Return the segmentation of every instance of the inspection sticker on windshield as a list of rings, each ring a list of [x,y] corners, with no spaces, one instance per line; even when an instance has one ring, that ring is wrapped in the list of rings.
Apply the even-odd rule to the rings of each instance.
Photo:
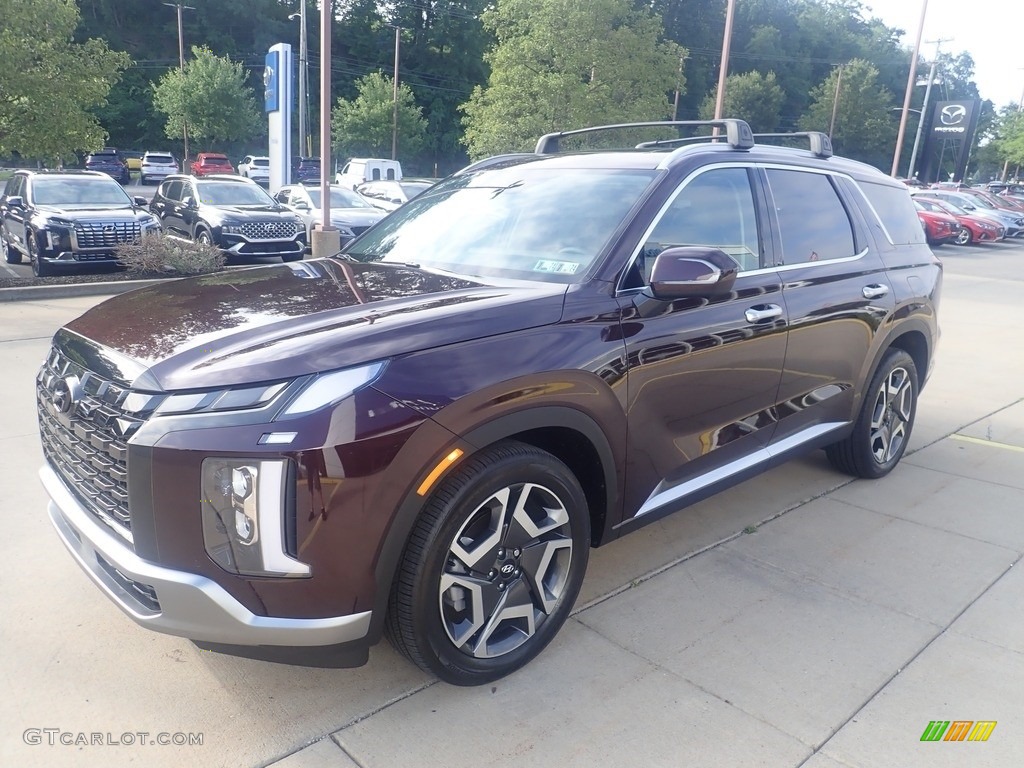
[[[579,269],[580,263],[552,260],[539,260],[534,266],[532,270],[537,271],[564,274],[573,274]]]

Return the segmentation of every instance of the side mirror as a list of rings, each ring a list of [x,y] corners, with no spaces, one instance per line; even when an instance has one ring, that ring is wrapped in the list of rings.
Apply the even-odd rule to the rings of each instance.
[[[306,211],[310,210],[310,206],[305,200],[296,201],[292,206],[298,210],[302,210]]]
[[[187,195],[181,199],[182,206],[186,208],[191,208],[195,207],[195,203],[194,199],[191,195]]]
[[[728,293],[732,288],[739,269],[738,264],[718,248],[688,246],[669,248],[663,251],[656,258],[651,272],[649,291],[656,299],[669,300],[680,298],[707,297]]]
[[[12,208],[25,208],[23,196],[12,196],[7,199],[7,207]]]
[[[148,205],[149,201],[145,197],[139,196],[133,196],[132,200],[135,205],[144,207]]]

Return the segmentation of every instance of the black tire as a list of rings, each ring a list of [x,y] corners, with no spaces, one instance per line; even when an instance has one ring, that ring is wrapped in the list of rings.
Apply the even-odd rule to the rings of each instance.
[[[213,246],[213,242],[211,234],[206,229],[201,229],[197,231],[195,237],[195,241],[201,244],[209,245]]]
[[[506,441],[488,448],[471,457],[437,488],[424,508],[410,536],[390,596],[385,629],[394,647],[419,667],[449,683],[459,685],[483,685],[521,668],[543,650],[566,620],[582,584],[590,549],[590,520],[586,500],[578,481],[564,464],[549,453],[522,443]]]
[[[972,232],[966,227],[962,227],[953,241],[960,246],[970,245],[973,240]]]
[[[918,388],[918,374],[913,360],[907,352],[894,348],[887,352],[867,388],[861,409],[851,434],[843,440],[826,447],[827,457],[835,468],[845,473],[864,478],[879,478],[885,476],[897,465],[905,451],[910,438],[917,410]]]
[[[0,243],[3,246],[6,262],[10,264],[20,264],[22,261],[22,254],[4,237]]]
[[[53,267],[44,261],[39,255],[35,233],[28,231],[26,233],[26,244],[32,266],[33,274],[37,277],[45,277],[53,275],[55,271]]]

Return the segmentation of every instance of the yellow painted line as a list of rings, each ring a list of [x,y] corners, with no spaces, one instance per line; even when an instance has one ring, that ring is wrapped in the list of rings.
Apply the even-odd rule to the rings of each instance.
[[[1024,453],[1024,447],[985,439],[972,437],[958,434],[953,434],[949,438],[969,443],[999,448],[1016,452]]]

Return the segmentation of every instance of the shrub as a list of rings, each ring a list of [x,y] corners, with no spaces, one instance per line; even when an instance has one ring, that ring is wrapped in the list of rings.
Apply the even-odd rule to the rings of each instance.
[[[225,257],[215,246],[171,238],[162,233],[149,234],[132,243],[117,245],[115,252],[121,264],[133,272],[148,273],[164,273],[184,275],[196,275],[219,271],[224,266]]]

